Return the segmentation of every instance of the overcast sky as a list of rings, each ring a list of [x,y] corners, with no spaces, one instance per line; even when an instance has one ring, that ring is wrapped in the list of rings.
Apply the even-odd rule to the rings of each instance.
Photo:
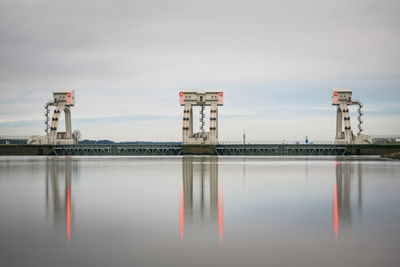
[[[76,106],[72,108],[72,129],[79,129],[84,139],[180,141],[183,111],[178,102],[178,92],[183,88],[195,88],[202,90],[221,88],[224,92],[225,105],[219,109],[220,140],[240,140],[245,128],[248,140],[303,140],[307,134],[313,140],[334,140],[335,110],[330,101],[332,88],[349,88],[353,90],[353,97],[362,101],[365,108],[364,129],[367,134],[400,134],[400,1],[374,0],[343,0],[216,1],[94,0],[34,0],[0,0],[0,135],[21,135],[44,134],[44,105],[54,92],[72,88],[76,93]],[[356,113],[352,112],[353,128],[356,132]]]

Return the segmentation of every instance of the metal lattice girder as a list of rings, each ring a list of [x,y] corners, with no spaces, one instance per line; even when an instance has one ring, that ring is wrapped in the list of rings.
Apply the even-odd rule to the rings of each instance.
[[[216,145],[216,153],[219,155],[252,155],[257,156],[294,155],[343,155],[346,151],[346,146],[342,145],[319,145],[309,144],[299,145],[285,144],[273,145],[263,144],[257,145],[250,144],[246,145]],[[56,155],[133,155],[131,156],[140,155],[179,155],[182,153],[182,149],[180,145],[99,145],[59,145],[54,150]]]
[[[177,155],[181,154],[181,146],[177,145],[58,145],[54,150],[56,155],[115,155],[173,155]]]
[[[310,144],[296,145],[288,144],[270,145],[266,144],[264,145],[250,144],[245,145],[217,145],[216,150],[218,155],[343,155],[346,151],[346,147],[339,145],[318,145]]]

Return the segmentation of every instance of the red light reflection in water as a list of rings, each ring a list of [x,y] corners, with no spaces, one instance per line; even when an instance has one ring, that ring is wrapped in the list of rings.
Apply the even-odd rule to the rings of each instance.
[[[334,165],[338,165],[338,162],[336,161],[334,161]]]
[[[222,189],[220,185],[219,192],[219,203],[218,207],[219,221],[219,228],[220,240],[222,240],[223,234],[223,211],[222,194]]]
[[[337,241],[338,233],[338,227],[339,223],[338,218],[338,213],[337,196],[337,182],[335,182],[334,193],[334,226],[335,234],[335,238]]]
[[[67,193],[67,228],[68,242],[70,239],[70,230],[71,214],[70,197],[70,189],[68,186]]]
[[[184,223],[184,214],[183,197],[183,191],[181,186],[180,197],[180,209],[179,213],[180,221],[180,238],[183,239]]]

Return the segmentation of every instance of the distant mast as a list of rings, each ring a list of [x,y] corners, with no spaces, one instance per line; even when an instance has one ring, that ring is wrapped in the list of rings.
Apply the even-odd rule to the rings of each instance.
[[[245,134],[245,129],[243,129],[243,144],[245,144],[246,135]]]

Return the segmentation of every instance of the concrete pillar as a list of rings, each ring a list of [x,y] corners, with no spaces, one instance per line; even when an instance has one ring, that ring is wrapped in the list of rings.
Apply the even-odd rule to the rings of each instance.
[[[344,137],[344,141],[346,144],[350,144],[352,141],[352,135],[350,119],[349,110],[347,104],[341,104],[340,106],[342,110],[343,114],[344,126],[344,131],[345,135]]]
[[[339,105],[337,108],[336,129],[336,140],[341,139],[342,139],[342,124],[343,116],[342,111]]]
[[[216,118],[215,123],[216,130],[215,131],[215,144],[219,143],[218,142],[218,131],[219,133],[218,124],[218,106],[216,106],[215,117]]]
[[[217,104],[212,104],[210,110],[210,140],[212,144],[216,144],[218,142],[217,135],[218,137],[217,133],[218,129],[217,124],[218,115],[217,111],[218,109]]]
[[[60,103],[55,109],[53,115],[51,123],[50,132],[50,144],[56,144],[57,140],[57,136],[58,122],[60,118],[62,110],[64,109],[65,105],[62,103]]]
[[[189,128],[189,136],[193,136],[194,129],[193,128],[193,108],[194,107],[190,106],[190,111],[189,115],[190,113]]]
[[[65,123],[66,133],[66,137],[67,139],[71,139],[72,138],[72,134],[71,117],[71,112],[69,107],[65,107],[64,109],[65,117]]]
[[[193,131],[192,112],[192,107],[190,103],[186,103],[184,107],[183,121],[182,134],[183,137],[182,140],[183,143],[187,143],[188,140],[191,135],[191,131]]]

